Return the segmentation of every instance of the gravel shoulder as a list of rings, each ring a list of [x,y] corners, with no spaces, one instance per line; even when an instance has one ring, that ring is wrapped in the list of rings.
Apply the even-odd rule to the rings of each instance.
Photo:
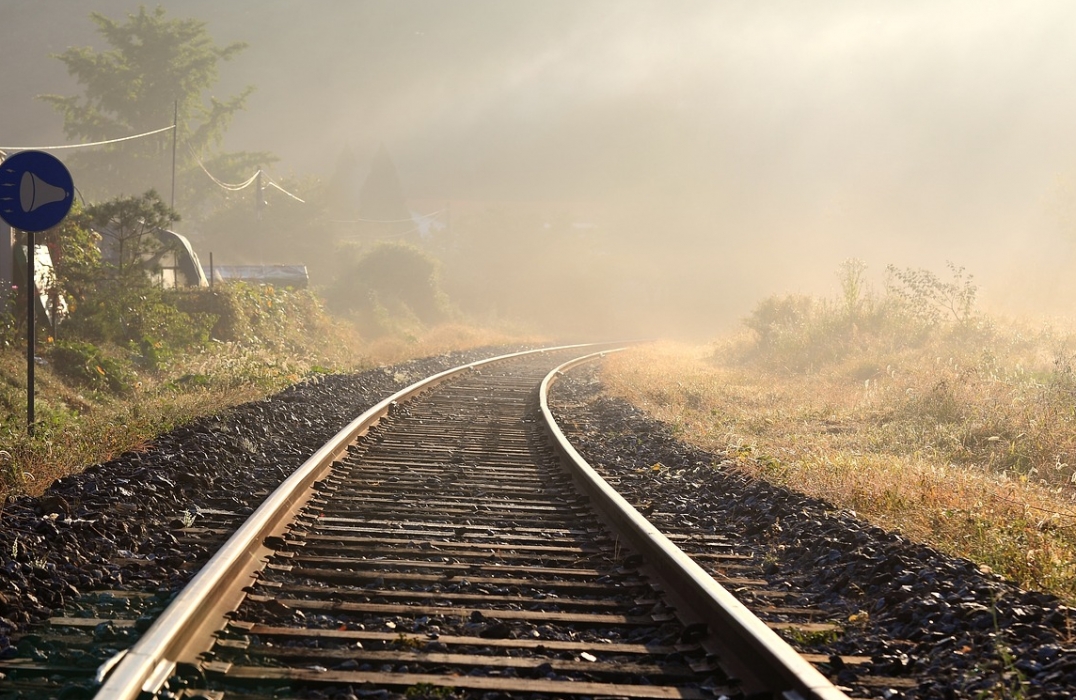
[[[800,602],[823,610],[847,622],[837,639],[808,648],[813,653],[868,656],[872,660],[862,668],[876,675],[915,680],[914,688],[889,691],[857,688],[857,670],[833,665],[826,670],[838,682],[870,697],[961,698],[1004,697],[1067,698],[1076,696],[1076,612],[1051,595],[1021,589],[963,559],[951,557],[864,522],[831,504],[741,475],[724,455],[698,450],[675,439],[670,430],[627,403],[604,396],[593,367],[574,371],[554,387],[553,410],[576,448],[600,471],[615,479],[622,494],[644,512],[654,512],[657,526],[664,517],[737,540],[760,562],[759,574],[775,585],[796,591]]]

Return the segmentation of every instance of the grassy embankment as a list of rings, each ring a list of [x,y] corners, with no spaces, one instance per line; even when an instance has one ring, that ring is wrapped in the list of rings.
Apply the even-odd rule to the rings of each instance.
[[[373,339],[361,337],[354,326],[327,314],[314,294],[263,287],[228,295],[223,313],[231,340],[183,348],[159,348],[146,362],[146,349],[42,342],[38,351],[43,363],[36,367],[36,427],[33,439],[26,435],[26,379],[25,348],[19,340],[0,350],[0,504],[9,494],[40,494],[54,479],[125,451],[142,449],[152,437],[203,415],[216,413],[243,402],[262,398],[300,380],[318,374],[357,371],[443,352],[489,345],[534,341],[516,334],[454,323],[425,328],[413,327]]]
[[[844,298],[831,300],[790,297],[765,299],[745,322],[751,330],[708,347],[662,344],[644,347],[607,359],[603,377],[610,390],[673,426],[682,438],[712,450],[724,450],[737,467],[751,474],[824,499],[873,522],[976,562],[1027,587],[1052,592],[1072,602],[1076,595],[1076,333],[1047,325],[1035,327],[974,313],[970,278],[946,283],[930,275],[895,277],[885,296],[875,297],[847,285],[849,268],[844,269]]]

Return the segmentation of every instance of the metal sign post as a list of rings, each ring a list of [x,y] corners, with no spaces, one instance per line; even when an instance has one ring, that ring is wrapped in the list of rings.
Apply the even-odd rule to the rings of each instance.
[[[28,301],[27,306],[27,429],[28,435],[33,436],[35,419],[35,356],[36,326],[35,311],[36,295],[34,271],[34,251],[35,237],[33,231],[26,231],[26,277],[27,283],[25,287]]]
[[[34,233],[54,227],[66,217],[73,203],[74,187],[70,173],[60,160],[47,153],[33,150],[19,152],[0,163],[0,217],[13,228],[25,231],[27,238],[26,252],[27,342],[27,432],[31,437],[34,433],[34,379],[36,282],[34,276]]]

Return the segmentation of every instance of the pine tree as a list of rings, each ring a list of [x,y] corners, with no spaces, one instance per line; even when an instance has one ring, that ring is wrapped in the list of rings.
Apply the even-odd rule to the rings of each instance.
[[[101,141],[154,130],[171,125],[175,117],[177,128],[177,169],[181,175],[193,173],[199,160],[232,166],[230,171],[216,173],[222,177],[247,176],[256,164],[274,160],[262,153],[213,157],[233,116],[243,107],[254,87],[248,86],[237,94],[222,100],[205,94],[218,82],[218,63],[232,59],[247,46],[241,41],[218,47],[209,34],[205,23],[195,19],[168,19],[162,6],[148,12],[144,6],[121,22],[93,12],[90,17],[111,49],[103,52],[87,47],[74,47],[57,55],[84,90],[81,96],[42,95],[63,116],[65,134],[74,141]],[[172,161],[172,133],[168,130],[159,135],[80,152],[71,158],[69,163],[83,192],[94,198],[140,193],[154,187],[164,192],[170,188]],[[187,178],[179,194],[190,202],[198,186],[210,182],[203,174],[200,179]]]

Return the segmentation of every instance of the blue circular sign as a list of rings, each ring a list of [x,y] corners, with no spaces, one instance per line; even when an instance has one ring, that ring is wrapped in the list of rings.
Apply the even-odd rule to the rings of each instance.
[[[60,160],[46,152],[30,150],[16,153],[0,163],[0,218],[16,229],[31,232],[44,231],[57,225],[66,217],[74,201],[74,185],[70,173]]]

